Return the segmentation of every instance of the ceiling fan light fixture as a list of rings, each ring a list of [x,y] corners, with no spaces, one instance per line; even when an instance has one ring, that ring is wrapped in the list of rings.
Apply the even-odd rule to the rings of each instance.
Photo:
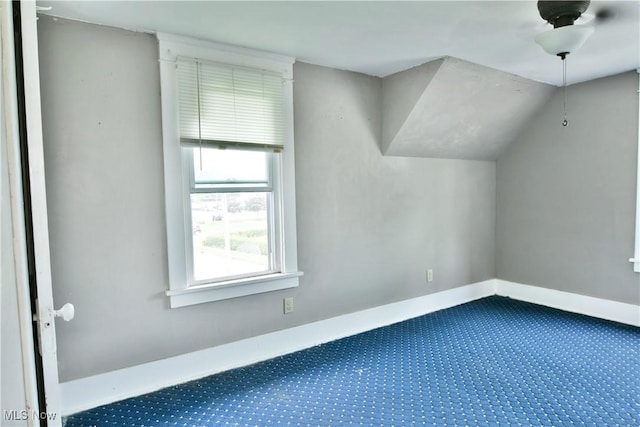
[[[546,52],[553,55],[562,56],[572,53],[579,49],[594,31],[594,27],[590,25],[570,25],[556,28],[539,34],[535,37],[535,42],[541,46]]]

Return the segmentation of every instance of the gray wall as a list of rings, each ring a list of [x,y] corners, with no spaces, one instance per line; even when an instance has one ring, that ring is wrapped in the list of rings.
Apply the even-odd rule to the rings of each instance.
[[[168,288],[163,196],[162,146],[157,45],[154,36],[41,16],[39,23],[46,173],[49,209],[54,296],[57,304],[71,300],[76,306],[76,319],[57,325],[60,378],[65,381],[151,361],[495,277],[495,163],[483,162],[382,157],[379,146],[381,82],[378,78],[299,63],[294,67],[297,209],[299,267],[305,272],[299,288],[171,310],[163,293]],[[282,315],[282,297],[295,296],[295,314]],[[435,282],[426,284],[425,269],[434,268]]]
[[[295,67],[295,85],[294,90],[299,261],[305,276],[298,298],[305,313],[319,319],[417,296],[494,277],[495,189],[495,165],[490,162],[479,162],[391,157],[382,157],[379,146],[381,83],[377,78],[299,63]],[[434,268],[434,283],[425,283],[425,269]]]
[[[628,73],[571,86],[568,91],[569,127],[562,128],[562,94],[559,90],[514,144],[509,147],[497,161],[497,277],[506,280],[634,304],[640,304],[639,277],[628,260],[633,254],[636,188],[638,105],[638,73]]]

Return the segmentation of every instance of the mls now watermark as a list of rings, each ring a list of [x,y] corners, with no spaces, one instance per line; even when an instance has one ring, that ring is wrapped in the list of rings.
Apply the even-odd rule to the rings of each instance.
[[[38,420],[45,420],[54,421],[57,417],[56,413],[43,412],[23,410],[4,410],[3,417],[5,421],[15,421]]]

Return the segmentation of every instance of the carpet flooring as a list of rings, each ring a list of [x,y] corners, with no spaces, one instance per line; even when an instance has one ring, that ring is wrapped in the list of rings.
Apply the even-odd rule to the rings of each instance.
[[[72,415],[64,420],[66,427],[85,426],[640,426],[640,328],[633,327],[496,296],[479,300],[263,362]]]

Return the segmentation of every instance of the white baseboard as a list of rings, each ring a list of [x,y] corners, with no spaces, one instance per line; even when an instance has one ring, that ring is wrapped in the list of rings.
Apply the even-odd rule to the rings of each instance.
[[[60,384],[62,406],[61,411],[64,416],[131,397],[137,396],[235,368],[245,366],[342,338],[430,313],[496,294],[524,301],[632,325],[640,326],[640,306],[633,305],[496,279],[484,281],[416,298],[369,309],[251,338],[207,349]]]
[[[61,413],[65,416],[85,410],[154,391],[231,369],[248,365],[314,346],[458,305],[495,294],[495,279],[484,281],[424,296],[332,318],[235,342],[199,351],[59,384],[62,403]]]
[[[496,293],[498,295],[572,312],[614,321],[635,326],[640,326],[640,306],[571,293],[535,286],[526,285],[499,279],[495,279]]]

